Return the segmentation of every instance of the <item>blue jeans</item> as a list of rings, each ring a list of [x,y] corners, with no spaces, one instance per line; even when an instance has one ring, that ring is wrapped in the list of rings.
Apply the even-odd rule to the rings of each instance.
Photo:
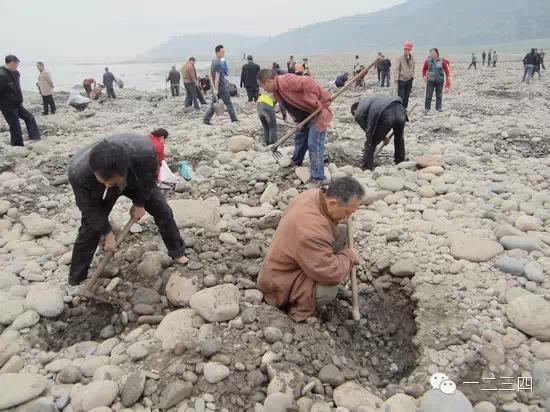
[[[310,167],[310,179],[315,180],[325,180],[324,169],[324,156],[326,131],[318,131],[314,125],[315,121],[312,120],[300,131],[296,134],[294,152],[292,158],[294,164],[301,166],[307,151],[309,151]]]

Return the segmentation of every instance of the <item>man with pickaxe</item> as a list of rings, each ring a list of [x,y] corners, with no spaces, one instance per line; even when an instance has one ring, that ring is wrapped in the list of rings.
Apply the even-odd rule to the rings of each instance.
[[[174,220],[173,213],[156,183],[158,168],[157,155],[149,137],[129,134],[121,134],[102,139],[75,154],[69,168],[69,181],[72,187],[77,205],[82,214],[81,225],[74,245],[68,282],[75,287],[86,279],[88,270],[100,240],[103,236],[105,252],[112,254],[116,250],[117,240],[110,225],[108,217],[119,196],[124,195],[133,201],[130,213],[131,220],[127,226],[138,221],[148,212],[153,216],[170,257],[180,264],[184,264],[188,261],[184,255],[185,245]]]

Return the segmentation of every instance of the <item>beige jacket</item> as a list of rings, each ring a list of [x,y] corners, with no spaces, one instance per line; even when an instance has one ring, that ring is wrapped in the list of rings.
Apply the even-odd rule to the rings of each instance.
[[[48,71],[44,70],[39,74],[38,81],[41,95],[43,96],[47,96],[52,95],[54,86],[53,82],[50,75]]]
[[[182,70],[183,83],[197,83],[197,76],[195,68],[191,62],[187,62],[183,65]]]
[[[406,60],[404,54],[397,59],[395,66],[394,74],[394,78],[396,82],[399,80],[403,81],[407,81],[415,78],[415,63],[414,58],[411,54],[410,62]]]
[[[351,271],[354,261],[348,248],[335,253],[333,249],[336,227],[336,223],[331,220],[327,212],[323,193],[318,189],[310,189],[298,195],[291,200],[273,237],[271,245],[264,260],[257,282],[257,288],[263,292],[266,302],[287,312],[290,317],[296,321],[303,321],[315,312],[315,288],[317,282],[323,285],[336,285],[344,280]]]

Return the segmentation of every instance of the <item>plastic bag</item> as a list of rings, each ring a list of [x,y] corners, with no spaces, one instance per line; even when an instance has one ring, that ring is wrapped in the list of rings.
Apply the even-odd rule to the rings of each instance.
[[[167,183],[177,183],[180,179],[180,177],[173,173],[170,169],[166,162],[166,161],[163,160],[161,164],[160,170],[159,173],[159,178],[160,182]]]
[[[180,161],[178,164],[179,174],[186,180],[192,180],[193,176],[193,172],[191,167],[188,163],[187,161]]]
[[[218,100],[218,101],[214,103],[214,108],[216,115],[220,116],[224,114],[225,110],[225,106],[222,100]]]
[[[74,92],[72,93],[71,93],[66,103],[67,105],[76,104],[88,104],[92,102],[93,100],[87,97],[83,96],[80,93]]]

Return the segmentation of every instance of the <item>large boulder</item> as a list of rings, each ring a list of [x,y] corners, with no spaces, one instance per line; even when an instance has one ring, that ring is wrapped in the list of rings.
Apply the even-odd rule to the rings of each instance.
[[[119,388],[116,382],[109,380],[105,380],[103,381],[96,381],[92,382],[87,385],[76,388],[75,387],[71,393],[71,406],[75,412],[84,412],[102,406],[110,406],[113,402],[118,394]]]
[[[64,306],[64,292],[58,287],[45,284],[38,284],[31,286],[25,300],[27,309],[32,309],[42,316],[45,317],[54,317],[58,316],[63,312]]]
[[[254,146],[255,141],[252,137],[241,135],[236,135],[228,139],[228,147],[231,152],[235,153],[252,149]]]
[[[184,199],[172,200],[168,202],[173,212],[176,223],[179,228],[197,227],[214,230],[220,218],[219,208],[220,204],[218,199],[215,197],[204,200]]]
[[[188,278],[177,272],[171,273],[171,275],[167,283],[166,288],[166,296],[171,303],[176,306],[187,306],[192,295],[196,293],[196,288],[192,280]]]
[[[397,192],[403,189],[405,183],[403,179],[391,176],[382,176],[375,180],[380,190],[387,190],[393,192]]]
[[[36,214],[31,214],[31,215],[23,217],[21,219],[27,233],[35,237],[48,235],[52,233],[56,225],[55,221],[41,217]]]
[[[506,309],[506,314],[511,323],[519,330],[530,336],[542,341],[550,341],[550,302],[541,296],[533,294],[525,294],[510,301]]]
[[[431,389],[423,395],[421,399],[419,412],[474,412],[473,406],[463,393],[457,389],[454,393],[447,394],[438,389]]]
[[[339,407],[343,407],[348,409],[352,412],[357,412],[358,406],[367,406],[376,409],[381,407],[383,403],[382,399],[375,395],[356,383],[352,382],[347,382],[339,386],[334,390],[333,397],[335,404]]]
[[[239,308],[240,294],[239,290],[235,285],[229,284],[225,284],[201,290],[194,294],[191,298],[189,303],[191,308],[195,310],[206,320],[210,322],[219,322],[233,320],[239,313]]]
[[[193,318],[198,316],[194,309],[181,309],[172,312],[165,316],[159,325],[155,333],[155,337],[162,341],[162,345],[164,349],[171,349],[179,342],[195,342],[198,337],[198,329],[195,328]]]
[[[451,237],[451,255],[458,259],[464,259],[473,262],[483,262],[489,260],[504,251],[503,247],[498,242],[488,239],[479,238],[463,234],[459,234]]]
[[[2,410],[16,406],[35,398],[41,394],[47,388],[47,379],[43,376],[39,375],[11,373],[4,374],[0,374],[0,410]]]

